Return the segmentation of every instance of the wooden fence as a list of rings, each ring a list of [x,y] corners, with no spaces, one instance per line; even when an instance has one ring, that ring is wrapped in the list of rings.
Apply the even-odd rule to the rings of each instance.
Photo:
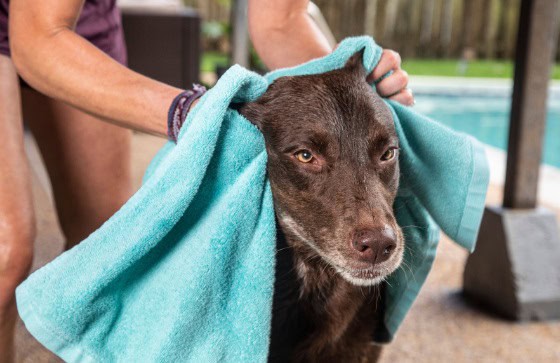
[[[353,35],[369,34],[373,36],[379,44],[399,51],[403,56],[410,57],[436,58],[459,57],[491,59],[511,59],[514,55],[520,4],[520,0],[315,0],[316,5],[320,8],[337,39]],[[199,9],[205,20],[228,22],[230,0],[184,0],[187,4]],[[558,37],[556,59],[560,61],[560,37]],[[557,33],[560,33],[560,21],[558,21]]]

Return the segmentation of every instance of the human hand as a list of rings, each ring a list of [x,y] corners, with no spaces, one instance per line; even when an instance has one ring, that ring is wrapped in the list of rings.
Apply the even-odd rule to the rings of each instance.
[[[383,97],[387,97],[400,103],[406,106],[411,106],[415,103],[412,91],[407,87],[409,80],[408,73],[401,68],[401,56],[396,52],[385,48],[382,53],[381,58],[378,64],[367,78],[368,82],[372,84],[390,71],[394,72],[375,85],[378,93]]]

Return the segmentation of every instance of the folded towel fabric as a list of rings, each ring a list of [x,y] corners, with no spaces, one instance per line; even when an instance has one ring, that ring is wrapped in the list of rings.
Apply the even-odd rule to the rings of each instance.
[[[256,128],[229,106],[233,103],[253,101],[278,77],[321,73],[342,67],[351,55],[364,47],[364,66],[370,71],[379,61],[381,50],[370,37],[346,38],[332,54],[296,67],[271,72],[263,77],[234,65],[201,100],[189,115],[181,131],[177,145],[168,143],[153,160],[140,190],[106,223],[81,243],[31,275],[16,291],[18,310],[29,331],[43,344],[66,361],[229,362],[266,361],[268,354],[275,257],[275,224],[272,197],[266,174],[266,153],[262,136]],[[418,293],[431,267],[439,237],[438,224],[446,234],[469,250],[473,250],[483,209],[488,179],[488,170],[483,148],[471,137],[454,132],[397,103],[387,101],[393,113],[402,151],[400,155],[401,183],[394,209],[406,239],[405,266],[390,276],[385,299],[385,314],[377,340],[388,341],[393,337]]]

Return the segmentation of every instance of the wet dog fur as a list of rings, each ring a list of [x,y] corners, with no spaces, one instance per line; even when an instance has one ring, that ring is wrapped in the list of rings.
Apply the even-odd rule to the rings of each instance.
[[[319,362],[376,362],[380,349],[372,343],[372,331],[377,319],[376,303],[379,299],[380,284],[402,261],[404,246],[402,233],[395,220],[392,207],[397,192],[399,176],[398,157],[398,141],[391,113],[386,105],[366,81],[366,72],[362,64],[362,52],[357,52],[341,69],[317,75],[278,78],[258,100],[241,106],[238,111],[258,127],[264,135],[268,156],[268,170],[278,223],[290,251],[297,284],[296,297],[300,318],[306,321],[305,334],[300,335],[288,357],[292,361]],[[275,345],[274,320],[271,351]]]

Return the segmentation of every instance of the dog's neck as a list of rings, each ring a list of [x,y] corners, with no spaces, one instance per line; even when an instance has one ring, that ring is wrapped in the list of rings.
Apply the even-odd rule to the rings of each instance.
[[[379,296],[379,290],[375,287],[368,289],[354,285],[344,279],[310,247],[304,242],[288,234],[285,239],[289,247],[293,249],[294,266],[300,283],[300,295],[299,303],[305,312],[306,318],[310,320],[314,326],[314,331],[310,338],[300,347],[307,353],[316,352],[317,356],[308,356],[302,361],[320,361],[322,354],[328,355],[330,350],[340,351],[333,348],[338,345],[348,347],[348,351],[361,351],[354,344],[367,344],[371,339],[371,330],[374,325],[375,308],[366,304],[373,303]]]
[[[346,281],[324,260],[311,248],[303,242],[293,238],[287,237],[287,242],[294,250],[294,266],[301,284],[300,289],[300,297],[306,299],[313,296],[325,298],[332,294],[333,290],[343,288],[351,290],[355,287]]]

